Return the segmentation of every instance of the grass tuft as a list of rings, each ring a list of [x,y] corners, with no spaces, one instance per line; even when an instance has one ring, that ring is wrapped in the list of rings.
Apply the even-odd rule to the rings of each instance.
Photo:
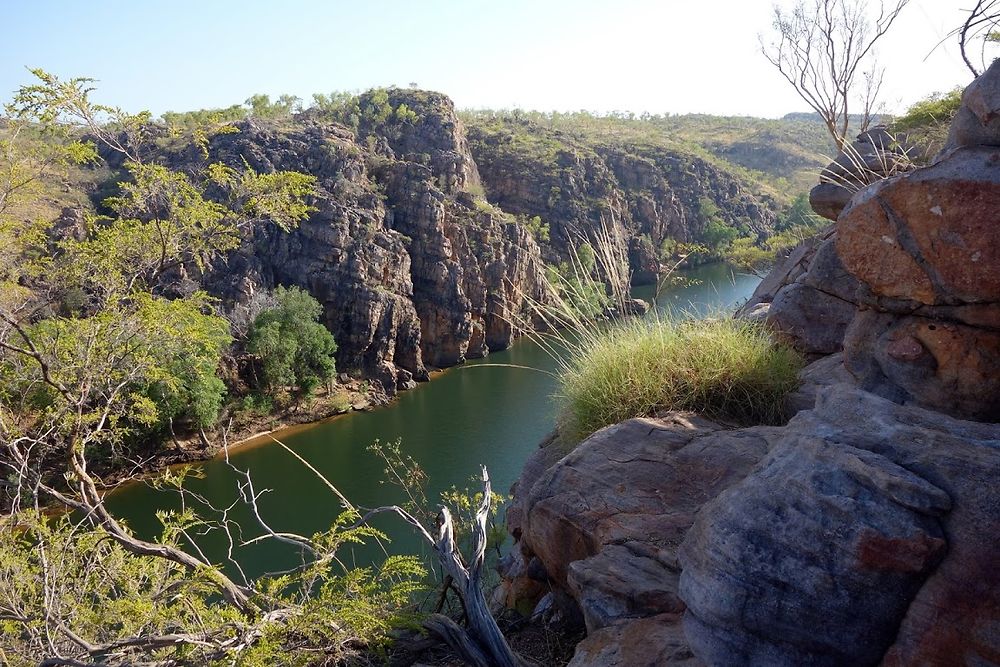
[[[578,338],[564,359],[560,375],[560,431],[565,439],[576,443],[604,426],[639,416],[651,416],[670,410],[694,411],[714,419],[744,424],[774,424],[782,421],[784,397],[797,386],[803,359],[792,349],[772,343],[767,331],[758,323],[724,318],[701,320],[650,316],[644,319],[631,319]]]

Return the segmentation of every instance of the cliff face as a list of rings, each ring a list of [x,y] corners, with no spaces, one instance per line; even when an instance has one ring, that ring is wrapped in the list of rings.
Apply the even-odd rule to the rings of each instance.
[[[653,281],[658,261],[656,251],[665,238],[683,242],[702,241],[706,223],[701,211],[701,200],[707,198],[717,206],[724,223],[766,237],[774,224],[776,203],[768,197],[754,192],[751,184],[693,154],[654,143],[584,137],[543,127],[529,120],[473,117],[469,131],[470,144],[489,199],[510,213],[539,217],[550,226],[551,241],[543,244],[543,253],[550,263],[567,260],[570,248],[594,237],[602,228],[623,238],[629,249],[630,268],[636,283]]]
[[[225,309],[246,320],[257,295],[282,284],[303,287],[324,305],[325,321],[338,342],[337,367],[377,378],[390,394],[427,376],[427,367],[446,367],[511,345],[518,324],[530,319],[529,303],[545,303],[551,298],[544,265],[568,261],[582,243],[606,236],[625,254],[635,283],[652,282],[660,269],[660,246],[664,239],[699,243],[705,232],[704,200],[711,200],[723,223],[763,237],[770,232],[776,204],[752,183],[707,159],[652,141],[615,141],[575,136],[526,121],[478,122],[467,130],[447,96],[413,89],[382,89],[364,93],[341,109],[313,109],[289,118],[240,121],[209,137],[206,156],[199,147],[162,134],[148,145],[149,157],[178,170],[196,172],[216,160],[239,169],[245,163],[262,174],[286,169],[316,176],[315,212],[295,230],[286,234],[264,219],[245,231],[242,246],[203,271],[192,269],[184,278],[189,289],[200,286],[220,298]],[[551,229],[549,236],[525,223],[536,215]],[[120,167],[121,156],[108,155],[112,168]]]
[[[540,449],[525,466],[507,519],[519,546],[505,562],[504,602],[523,610],[544,595],[540,616],[578,617],[588,630],[570,665],[1000,665],[1000,543],[1000,445],[1000,255],[1000,61],[966,89],[948,144],[931,165],[862,185],[843,205],[825,197],[818,211],[836,216],[836,225],[819,239],[796,249],[763,283],[743,314],[766,321],[776,336],[819,358],[802,372],[803,387],[787,403],[794,416],[786,426],[731,429],[682,413],[632,420],[601,429],[564,457],[554,446]]]
[[[239,166],[244,159],[256,171],[294,170],[317,176],[316,212],[296,230],[285,234],[264,220],[247,232],[242,248],[217,262],[200,281],[230,309],[245,308],[256,292],[279,285],[297,285],[307,290],[325,306],[325,322],[338,341],[338,368],[359,369],[379,379],[390,393],[427,376],[427,365],[445,367],[509,346],[515,334],[514,323],[524,319],[528,302],[545,302],[548,294],[539,248],[528,232],[472,194],[478,188],[479,174],[450,101],[443,96],[419,91],[393,91],[387,107],[394,110],[404,103],[414,115],[401,122],[363,119],[356,132],[313,118],[280,125],[247,121],[237,125],[238,132],[217,134],[210,140],[208,160]],[[189,150],[166,157],[180,169],[199,157]]]

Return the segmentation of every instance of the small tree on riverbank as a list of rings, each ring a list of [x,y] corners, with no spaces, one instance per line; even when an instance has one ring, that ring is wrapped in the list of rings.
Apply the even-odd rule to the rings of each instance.
[[[281,396],[290,387],[296,388],[300,396],[309,394],[319,385],[330,380],[335,372],[334,354],[337,349],[333,336],[319,320],[323,312],[321,304],[302,289],[278,287],[274,294],[276,307],[263,311],[253,322],[248,337],[247,350],[259,358],[261,374],[261,388],[273,398]]]

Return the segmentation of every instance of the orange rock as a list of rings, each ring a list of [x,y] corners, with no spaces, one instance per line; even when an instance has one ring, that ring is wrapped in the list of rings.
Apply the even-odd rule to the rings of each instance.
[[[999,302],[1000,298],[1000,149],[979,147],[956,150],[936,165],[879,183],[858,194],[837,223],[837,248],[845,268],[870,286],[875,295],[910,300],[929,305],[954,305]]]

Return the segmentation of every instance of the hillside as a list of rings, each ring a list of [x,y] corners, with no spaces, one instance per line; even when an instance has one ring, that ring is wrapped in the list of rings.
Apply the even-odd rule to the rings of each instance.
[[[781,119],[767,119],[744,116],[717,116],[705,114],[657,115],[614,114],[599,116],[584,112],[568,113],[477,110],[462,112],[462,118],[472,128],[499,120],[512,124],[527,121],[543,129],[556,131],[588,145],[631,145],[653,147],[697,156],[726,170],[740,173],[750,181],[759,182],[766,193],[786,204],[796,193],[809,189],[815,177],[815,170],[829,160],[835,151],[823,125],[806,114],[789,114]]]

